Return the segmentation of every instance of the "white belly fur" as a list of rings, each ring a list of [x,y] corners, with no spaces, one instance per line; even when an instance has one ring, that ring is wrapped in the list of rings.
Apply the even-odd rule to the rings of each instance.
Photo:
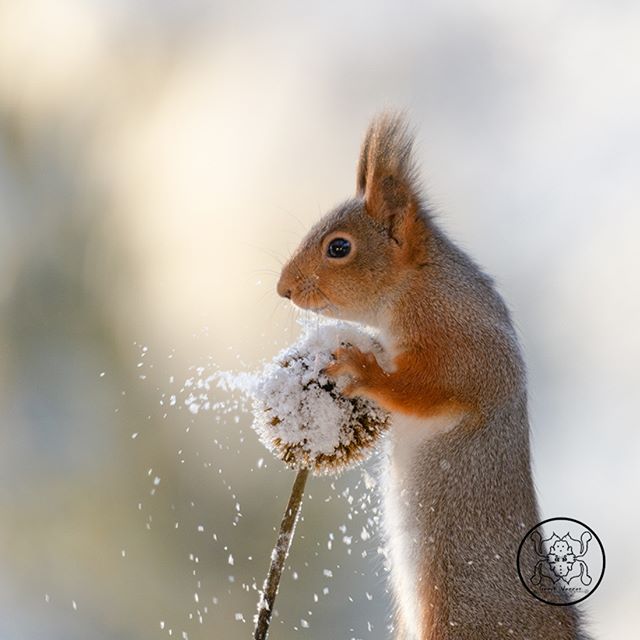
[[[462,416],[447,414],[423,419],[396,413],[392,417],[390,435],[387,442],[386,461],[382,484],[383,492],[385,530],[387,542],[387,551],[397,606],[404,624],[405,640],[422,640],[420,604],[418,600],[419,581],[425,577],[418,575],[421,564],[416,541],[426,534],[419,531],[409,505],[410,496],[416,494],[414,466],[419,463],[423,443],[441,433],[449,431],[459,424]]]

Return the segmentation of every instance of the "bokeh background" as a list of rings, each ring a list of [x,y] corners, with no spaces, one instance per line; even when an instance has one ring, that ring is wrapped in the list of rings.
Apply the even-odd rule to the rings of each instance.
[[[291,478],[257,443],[245,413],[191,412],[184,406],[185,382],[199,367],[252,368],[295,337],[294,312],[275,298],[278,268],[317,215],[353,192],[355,160],[367,119],[386,105],[408,108],[419,135],[417,150],[431,199],[440,208],[442,225],[496,277],[516,316],[529,362],[536,480],[544,516],[568,515],[588,523],[600,536],[607,552],[607,573],[598,591],[584,604],[598,639],[635,637],[640,620],[638,365],[639,358],[640,4],[608,1],[294,2],[127,0],[0,0],[0,639],[249,638],[256,599]],[[280,597],[272,638],[387,638],[390,608],[376,530],[375,462],[335,481],[314,478]]]

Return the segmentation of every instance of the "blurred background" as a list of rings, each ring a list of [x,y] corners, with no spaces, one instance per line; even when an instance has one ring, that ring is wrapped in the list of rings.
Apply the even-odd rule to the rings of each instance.
[[[58,0],[0,0],[0,639],[249,638],[256,600],[292,477],[259,446],[244,413],[191,412],[184,406],[184,383],[197,367],[252,368],[296,337],[294,312],[276,299],[275,284],[280,265],[316,217],[353,192],[358,146],[370,116],[385,106],[407,107],[419,134],[417,151],[431,199],[441,211],[441,223],[497,280],[515,315],[529,361],[535,473],[544,517],[569,516],[584,521],[600,535],[607,553],[607,570],[599,590],[583,604],[598,639],[631,638],[640,623],[639,481],[640,437],[638,426],[640,167],[640,4],[633,2],[581,1],[350,3]],[[375,462],[335,480],[313,479],[280,597],[272,638],[387,638],[390,607],[376,535]]]

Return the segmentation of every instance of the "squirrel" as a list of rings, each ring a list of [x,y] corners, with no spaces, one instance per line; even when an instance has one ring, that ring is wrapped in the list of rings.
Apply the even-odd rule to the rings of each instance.
[[[526,533],[540,521],[531,470],[525,365],[509,312],[490,277],[442,232],[422,191],[413,154],[414,138],[403,114],[385,112],[373,119],[366,133],[358,161],[355,197],[346,200],[315,224],[283,268],[277,287],[278,293],[301,308],[326,316],[368,325],[376,329],[393,366],[383,370],[375,355],[347,346],[338,349],[325,372],[329,377],[350,376],[344,395],[370,398],[392,414],[384,466],[383,501],[389,563],[396,610],[394,629],[398,640],[498,639],[559,640],[587,640],[578,611],[573,606],[551,606],[535,599],[521,584],[515,564],[519,546]],[[533,576],[534,555],[524,559]]]

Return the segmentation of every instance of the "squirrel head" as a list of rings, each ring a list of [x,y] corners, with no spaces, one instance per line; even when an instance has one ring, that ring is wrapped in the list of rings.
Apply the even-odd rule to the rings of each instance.
[[[384,113],[373,120],[364,138],[357,169],[356,194],[327,214],[311,229],[282,270],[277,289],[280,295],[289,299],[299,307],[332,317],[375,324],[376,316],[390,305],[393,297],[412,273],[427,262],[428,218],[423,206],[412,154],[413,138],[403,117],[397,114]]]

